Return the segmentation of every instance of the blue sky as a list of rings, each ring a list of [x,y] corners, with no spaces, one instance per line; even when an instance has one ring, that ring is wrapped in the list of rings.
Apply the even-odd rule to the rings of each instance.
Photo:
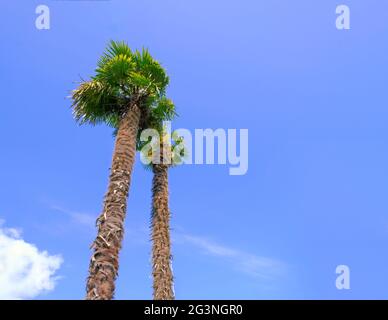
[[[186,1],[89,1],[6,1],[1,5],[0,34],[0,79],[3,106],[0,121],[0,176],[1,180],[0,213],[3,233],[32,245],[52,256],[60,255],[63,262],[54,275],[58,276],[55,287],[30,297],[38,299],[83,299],[91,243],[95,235],[93,222],[100,210],[107,183],[113,145],[112,130],[106,127],[79,127],[72,119],[69,100],[65,99],[80,78],[92,75],[97,59],[110,39],[125,40],[133,48],[147,47],[166,68],[171,78],[169,96],[174,99],[180,116],[174,123],[174,128],[245,128],[249,130],[249,172],[243,176],[230,176],[226,165],[189,165],[172,169],[170,176],[173,248],[176,298],[181,299],[217,298],[222,299],[358,299],[387,298],[388,184],[387,63],[388,5],[384,0],[354,1],[340,0]],[[151,176],[137,161],[128,206],[127,227],[116,297],[120,299],[151,299],[149,223]],[[351,30],[340,31],[335,28],[335,7],[340,4],[348,4],[351,11]],[[48,5],[51,11],[51,30],[37,30],[35,8],[41,4]],[[337,290],[335,268],[342,264],[349,265],[351,290]]]

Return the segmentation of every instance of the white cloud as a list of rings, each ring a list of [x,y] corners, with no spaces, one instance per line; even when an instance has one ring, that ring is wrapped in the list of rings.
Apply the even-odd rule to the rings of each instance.
[[[177,235],[178,242],[190,244],[196,247],[202,251],[202,253],[208,254],[229,261],[235,268],[244,273],[255,278],[268,279],[281,275],[285,269],[285,265],[280,261],[235,249],[212,241],[204,237],[190,235],[188,234],[182,233]]]
[[[12,228],[3,228],[0,220],[0,299],[28,299],[33,298],[44,292],[54,289],[58,277],[54,275],[64,260],[59,255],[50,255],[45,251],[41,251],[34,245],[27,242],[22,239],[20,230]]]

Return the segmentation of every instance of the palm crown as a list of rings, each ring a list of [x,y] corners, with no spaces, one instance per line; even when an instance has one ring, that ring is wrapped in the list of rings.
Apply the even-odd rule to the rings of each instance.
[[[175,115],[175,107],[171,100],[166,97],[166,88],[169,83],[169,78],[160,63],[153,58],[145,48],[141,51],[132,51],[125,42],[116,42],[112,41],[98,62],[95,75],[88,81],[84,81],[72,93],[73,104],[72,104],[74,116],[79,123],[88,123],[92,124],[105,123],[117,130],[120,120],[129,111],[131,106],[135,104],[140,108],[142,115],[139,130],[148,125],[154,126],[164,120],[171,120]]]

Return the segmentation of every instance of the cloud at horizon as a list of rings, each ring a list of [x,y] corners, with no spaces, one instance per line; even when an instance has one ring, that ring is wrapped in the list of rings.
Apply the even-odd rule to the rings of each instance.
[[[56,283],[59,278],[56,274],[63,262],[63,258],[59,255],[51,255],[46,251],[38,249],[35,245],[27,242],[21,237],[21,232],[19,229],[3,227],[4,221],[0,221],[0,299],[14,300],[27,299],[31,299],[36,297],[43,293],[51,291],[55,288]]]

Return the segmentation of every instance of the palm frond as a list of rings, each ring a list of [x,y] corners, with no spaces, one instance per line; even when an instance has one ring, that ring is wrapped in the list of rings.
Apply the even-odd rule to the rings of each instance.
[[[89,123],[94,125],[101,122],[106,122],[109,126],[115,127],[118,121],[117,106],[117,100],[114,89],[97,80],[93,80],[91,81],[83,82],[77,89],[73,90],[72,95],[73,102],[72,106],[75,119],[81,124],[85,123]]]
[[[105,82],[112,86],[120,86],[123,88],[127,87],[128,81],[136,66],[131,56],[129,56],[122,54],[113,57],[102,65],[96,69],[96,75],[94,79]]]
[[[172,100],[165,97],[163,97],[154,101],[150,108],[150,113],[149,126],[153,127],[160,131],[160,124],[164,121],[170,121],[174,119],[177,115],[177,114],[175,110],[175,106]]]
[[[169,79],[166,72],[158,61],[153,58],[150,54],[148,50],[143,48],[141,52],[136,50],[133,56],[136,63],[137,72],[141,74],[153,84],[150,87],[153,91],[161,95],[165,92],[165,90],[169,83]]]
[[[103,57],[108,58],[106,59],[111,59],[119,55],[122,55],[130,57],[133,55],[132,51],[129,47],[127,43],[123,41],[115,41],[111,40],[105,52]]]

